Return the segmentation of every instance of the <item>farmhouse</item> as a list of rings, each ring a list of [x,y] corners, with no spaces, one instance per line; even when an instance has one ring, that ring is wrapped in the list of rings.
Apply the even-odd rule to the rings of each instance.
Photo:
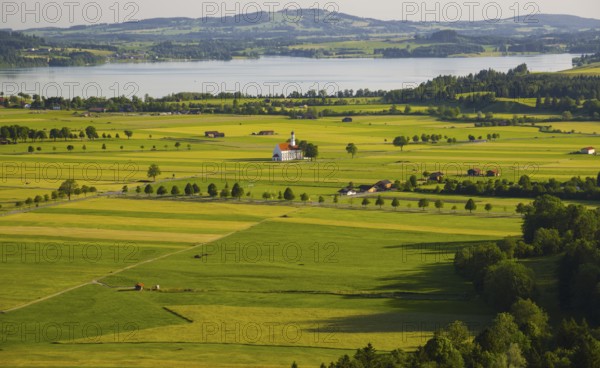
[[[88,112],[93,113],[103,113],[107,112],[107,110],[106,108],[98,107],[93,107],[88,109]]]
[[[486,172],[486,176],[489,177],[499,177],[500,175],[500,174],[499,170],[493,169],[494,170],[489,170]]]
[[[594,147],[585,147],[587,148],[582,148],[580,151],[581,154],[594,155],[595,155],[596,151]]]
[[[477,168],[473,168],[468,170],[467,175],[473,177],[477,176],[481,176],[481,169]]]
[[[436,173],[432,173],[429,177],[429,181],[433,181],[440,182],[443,180],[444,174],[441,172],[434,172]]]
[[[391,189],[393,184],[390,180],[382,180],[375,184],[375,186],[377,189],[377,191],[386,191]]]
[[[342,122],[345,123],[349,123],[353,122],[353,119],[350,117],[346,117],[342,119]]]
[[[363,185],[359,186],[360,193],[373,193],[377,192],[377,187],[374,185]]]
[[[358,194],[357,193],[355,190],[348,187],[347,187],[338,191],[338,192],[340,195],[351,196]]]
[[[276,146],[273,152],[272,160],[278,162],[298,160],[302,160],[304,158],[302,150],[296,145],[295,133],[292,130],[290,141],[285,143],[281,143]]]
[[[223,133],[216,131],[206,131],[205,133],[205,137],[210,138],[223,138],[225,137],[225,133]]]

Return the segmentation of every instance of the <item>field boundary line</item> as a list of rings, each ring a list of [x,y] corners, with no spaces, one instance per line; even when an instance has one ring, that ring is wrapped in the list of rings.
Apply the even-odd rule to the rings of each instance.
[[[98,285],[106,287],[107,284],[100,282],[102,280],[114,275],[116,275],[139,266],[154,262],[175,255],[196,249],[205,245],[205,243],[199,243],[199,244],[155,257],[123,268],[88,282],[71,287],[50,295],[45,296],[18,306],[0,311],[0,314],[4,314],[22,309],[56,297],[77,289],[90,285]],[[237,230],[223,235],[211,241],[213,242],[221,240],[234,234],[240,231],[245,231],[257,226],[271,219],[267,217],[251,225],[246,228]],[[291,211],[284,214],[288,215],[299,210],[295,208]]]

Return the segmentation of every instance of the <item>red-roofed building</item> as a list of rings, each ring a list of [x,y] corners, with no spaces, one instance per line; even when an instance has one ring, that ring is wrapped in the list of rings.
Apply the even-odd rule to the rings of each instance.
[[[295,133],[292,131],[290,142],[282,143],[279,144],[275,147],[272,158],[273,161],[283,162],[284,161],[301,160],[304,158],[302,150],[296,145],[295,137]]]
[[[587,148],[582,148],[580,152],[582,154],[594,155],[596,152],[595,148],[593,147],[585,147]]]

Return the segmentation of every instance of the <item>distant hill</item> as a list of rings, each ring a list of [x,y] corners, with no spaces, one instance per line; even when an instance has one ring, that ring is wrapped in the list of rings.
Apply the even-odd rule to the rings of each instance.
[[[398,35],[413,36],[417,34],[429,34],[441,30],[454,30],[466,35],[511,36],[509,37],[557,33],[571,33],[600,29],[600,20],[582,18],[577,16],[540,14],[532,18],[506,19],[494,23],[485,21],[445,23],[436,22],[386,21],[368,18],[364,18],[342,13],[331,13],[305,9],[298,21],[281,12],[273,14],[273,19],[265,12],[236,16],[197,19],[187,18],[157,18],[125,23],[76,26],[69,28],[46,28],[30,29],[23,32],[56,41],[86,42],[175,41],[184,41],[220,38],[224,39],[243,38],[296,38],[300,37],[304,39],[369,37],[387,35]]]

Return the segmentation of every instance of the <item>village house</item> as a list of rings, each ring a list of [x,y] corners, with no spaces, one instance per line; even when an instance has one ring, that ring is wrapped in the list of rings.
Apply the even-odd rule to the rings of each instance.
[[[304,157],[303,152],[296,144],[295,132],[292,132],[290,141],[285,143],[281,143],[276,146],[273,152],[272,160],[278,162],[290,161],[297,160],[303,160]]]
[[[499,170],[493,169],[494,170],[489,170],[486,172],[486,176],[489,177],[499,177],[500,175],[500,174]]]
[[[205,133],[205,137],[210,138],[223,138],[225,137],[225,133],[223,133],[216,131],[206,131]]]
[[[442,182],[444,175],[442,172],[437,172],[430,174],[430,175],[428,179],[430,181]]]
[[[467,175],[472,177],[481,176],[481,169],[477,168],[473,168],[468,170]]]
[[[348,187],[347,187],[338,191],[339,194],[341,195],[348,196],[352,196],[357,194],[357,192],[355,190]]]
[[[481,169],[479,169],[475,167],[476,168],[469,169],[469,171],[467,171],[467,175],[470,176],[481,176]]]
[[[375,186],[377,189],[377,191],[386,191],[391,189],[393,184],[393,182],[389,180],[382,180],[375,184]]]
[[[93,113],[106,113],[107,111],[107,109],[106,108],[98,107],[93,107],[88,109],[88,112]]]
[[[594,147],[585,147],[587,148],[582,148],[580,151],[581,154],[594,155],[596,154],[596,151]]]
[[[377,192],[377,187],[374,185],[360,185],[359,187],[359,191],[362,193],[373,193]]]

